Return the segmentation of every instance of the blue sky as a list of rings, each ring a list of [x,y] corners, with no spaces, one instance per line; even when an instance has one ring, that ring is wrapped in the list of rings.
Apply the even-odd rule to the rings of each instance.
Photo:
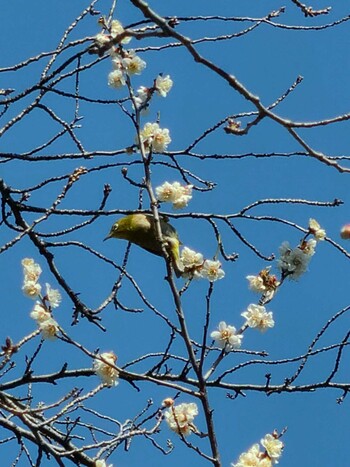
[[[208,222],[183,215],[190,213],[235,213],[258,199],[288,198],[327,202],[339,198],[345,203],[337,208],[284,204],[258,206],[251,215],[279,217],[306,228],[310,217],[316,218],[327,231],[327,235],[346,248],[347,244],[338,237],[341,226],[349,220],[349,174],[341,173],[312,158],[303,156],[214,160],[179,155],[178,163],[198,176],[217,185],[211,192],[194,191],[193,201],[184,211],[174,212],[166,204],[162,210],[170,214],[184,244],[211,258],[216,252],[216,241]],[[249,34],[227,41],[198,44],[198,51],[231,73],[266,105],[271,104],[289,88],[300,74],[304,81],[274,110],[279,116],[297,121],[317,121],[349,112],[348,21],[336,27],[315,31],[261,25]],[[343,467],[348,461],[344,446],[349,438],[348,399],[339,405],[336,401],[342,394],[337,390],[321,390],[311,393],[265,395],[247,391],[246,396],[228,401],[225,391],[213,390],[210,395],[222,459],[226,466],[267,433],[289,427],[284,437],[285,449],[280,465],[286,467],[317,465]],[[270,361],[303,355],[318,332],[335,313],[348,305],[348,257],[326,241],[318,246],[307,273],[297,282],[287,281],[267,308],[274,312],[276,327],[263,335],[249,329],[244,338],[243,349],[268,352]],[[217,76],[197,64],[181,48],[140,52],[148,68],[133,80],[134,87],[151,84],[158,73],[170,74],[175,84],[167,99],[155,98],[144,121],[155,121],[159,112],[161,126],[169,128],[172,139],[169,151],[180,151],[204,131],[229,115],[252,111],[253,107]],[[115,162],[121,166],[87,174],[61,204],[62,209],[97,209],[106,182],[113,188],[105,210],[130,210],[138,208],[138,190],[123,179],[119,168],[138,157],[124,154],[111,157],[99,155],[91,159],[76,158],[53,162],[13,161],[0,165],[0,173],[6,183],[17,189],[29,188],[47,177],[66,174],[82,165],[88,168]],[[63,32],[85,6],[85,2],[31,1],[16,0],[2,5],[4,21],[0,33],[2,48],[1,67],[11,66],[43,51],[54,50]],[[70,327],[72,305],[66,295],[55,317],[69,334],[91,350],[115,350],[120,367],[147,352],[162,352],[167,342],[166,330],[150,311],[130,314],[109,306],[102,314],[105,333],[83,320],[76,327]],[[227,253],[239,252],[239,261],[223,264],[225,279],[215,284],[212,302],[211,331],[221,319],[239,328],[244,322],[239,314],[258,299],[248,288],[245,277],[271,264],[258,257],[222,224],[218,223]],[[3,313],[1,342],[9,335],[16,342],[36,327],[28,315],[33,303],[21,294],[22,273],[20,263],[22,257],[33,257],[43,267],[43,281],[57,287],[42,257],[26,237],[0,256],[3,279],[0,283]],[[54,248],[56,264],[71,286],[90,307],[97,307],[108,295],[116,279],[116,270],[79,248]],[[281,125],[265,120],[244,136],[227,135],[220,127],[195,148],[201,154],[287,153],[303,150]],[[134,129],[116,105],[93,105],[81,101],[79,111],[81,128],[76,132],[88,151],[114,151],[134,144]],[[142,439],[135,439],[127,453],[121,447],[110,456],[110,462],[119,467],[154,467],[184,465],[204,466],[208,463],[189,450],[164,426],[156,441],[163,445],[170,437],[176,448],[167,458]],[[151,0],[149,5],[161,14],[175,16],[221,15],[259,18],[283,6],[277,1],[201,1],[183,2]],[[90,406],[121,420],[134,417],[152,398],[155,407],[174,392],[144,382],[139,393],[123,380],[118,387],[100,393]],[[152,303],[166,315],[175,318],[162,260],[133,246],[127,268]],[[1,138],[1,152],[23,153],[45,142],[59,130],[44,113],[36,110]],[[279,245],[286,239],[295,247],[303,234],[295,228],[267,220],[239,219],[233,225],[266,256],[277,254]],[[83,229],[66,236],[64,240],[79,240],[121,265],[127,244],[121,241],[101,242],[118,215],[107,215]],[[349,137],[348,122],[299,131],[301,136],[316,150],[331,156],[348,156]],[[35,366],[38,372],[56,371],[67,360],[70,368],[90,368],[91,360],[59,342],[47,343]],[[81,93],[92,98],[111,99],[126,97],[126,91],[107,88],[107,76],[112,66],[107,58],[80,76]],[[204,318],[208,282],[194,282],[183,298],[190,334],[199,340]],[[312,26],[329,24],[349,14],[345,2],[335,2],[330,15],[306,19],[291,1],[285,2],[286,12],[275,22],[290,26]],[[280,384],[297,369],[297,364],[276,367],[261,365],[236,373],[231,382],[263,384],[265,373],[272,373],[272,384]],[[180,23],[178,30],[192,38],[237,32],[249,26],[251,22]],[[16,72],[0,72],[0,88],[15,88],[15,94],[37,82],[45,62],[36,62]],[[308,384],[326,379],[334,364],[336,351],[320,354],[309,362],[297,383]],[[317,348],[341,342],[348,330],[350,317],[346,314],[326,331]],[[75,102],[51,94],[45,101],[59,117],[71,121]],[[46,207],[59,193],[64,183],[59,181],[32,195],[29,203]],[[129,1],[118,0],[117,16],[125,26],[141,19]],[[98,32],[97,17],[88,16],[72,34],[71,40],[92,36]],[[68,227],[86,218],[64,219],[57,215],[39,226],[43,233]],[[66,136],[36,155],[78,152],[71,140]],[[178,179],[178,173],[157,164],[152,169],[153,186]],[[137,308],[142,305],[135,291],[124,280],[119,297],[124,306]],[[44,385],[34,393],[35,400],[50,400],[70,387],[65,383],[59,389]],[[346,347],[335,381],[348,383]],[[230,368],[249,357],[238,353],[228,356],[222,368]],[[73,381],[74,385],[89,390],[97,384],[96,378]],[[139,182],[143,174],[141,166],[130,166],[129,175]],[[1,225],[1,245],[13,238],[14,233]],[[74,92],[74,81],[69,78],[57,87],[62,90]],[[23,107],[23,102],[3,116],[3,125]],[[4,447],[2,457],[12,463],[16,450]],[[110,2],[101,0],[96,7],[103,15],[109,12]],[[16,355],[17,371],[24,367],[24,354]],[[133,41],[129,47],[142,48],[146,43]],[[151,39],[149,45],[164,43],[164,39]],[[314,8],[329,6],[315,0]],[[26,352],[30,355],[36,346],[30,344]],[[197,425],[205,427],[201,413]],[[150,208],[145,195],[143,209]],[[28,223],[37,217],[27,215]],[[175,348],[183,354],[180,342]],[[251,120],[241,117],[242,125]]]

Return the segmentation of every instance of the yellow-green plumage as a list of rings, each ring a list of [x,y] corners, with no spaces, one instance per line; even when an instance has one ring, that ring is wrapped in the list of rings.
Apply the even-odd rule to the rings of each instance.
[[[112,227],[106,239],[111,238],[115,238],[124,239],[139,246],[144,249],[158,256],[163,256],[162,245],[157,239],[156,234],[155,223],[153,215],[149,214],[131,214],[119,219]],[[176,230],[165,218],[160,217],[160,225],[164,242],[166,242],[165,247],[171,259],[173,268],[178,278],[183,271],[183,266],[180,259],[179,247],[181,243]]]

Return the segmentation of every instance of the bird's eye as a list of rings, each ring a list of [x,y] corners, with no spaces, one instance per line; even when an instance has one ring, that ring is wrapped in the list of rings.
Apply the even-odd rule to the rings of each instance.
[[[117,223],[113,225],[113,231],[117,231],[118,229],[118,224]]]

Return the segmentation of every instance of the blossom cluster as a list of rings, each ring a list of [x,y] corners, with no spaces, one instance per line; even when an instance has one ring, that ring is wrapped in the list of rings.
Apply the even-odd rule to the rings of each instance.
[[[237,330],[234,326],[228,324],[224,321],[220,322],[217,329],[211,332],[210,336],[218,347],[227,351],[240,348],[243,340],[243,333],[247,327],[264,332],[274,327],[275,323],[272,312],[267,310],[262,304],[257,304],[251,303],[241,315],[246,320],[241,329]],[[326,233],[314,219],[310,219],[309,224],[309,231],[307,235],[311,234],[315,237],[306,241],[306,237],[302,240],[297,248],[291,249],[288,242],[284,242],[280,248],[280,257],[278,261],[278,266],[282,272],[282,278],[287,277],[296,279],[307,269],[307,265],[315,251],[316,243],[325,239]],[[270,273],[270,266],[259,272],[256,276],[251,275],[247,276],[249,282],[249,286],[252,291],[263,294],[264,300],[258,303],[265,303],[273,298],[274,294],[281,283],[276,276]],[[185,247],[181,256],[182,261],[186,271],[191,271],[193,277],[202,274],[203,260],[203,256]]]
[[[109,29],[103,20],[102,25],[109,32],[105,33],[100,33],[95,36],[95,43],[99,47],[104,47],[109,48],[109,53],[111,57],[113,70],[108,74],[108,83],[111,88],[120,88],[126,85],[130,86],[130,76],[135,75],[140,75],[146,67],[146,62],[137,55],[134,50],[127,50],[122,46],[129,42],[131,38],[118,20],[113,20]],[[165,75],[164,77],[162,73],[155,78],[151,87],[141,86],[137,89],[136,93],[131,89],[129,89],[132,103],[135,109],[140,112],[146,110],[151,99],[154,93],[165,98],[173,86],[173,82],[169,75]],[[147,122],[136,138],[136,143],[139,148],[142,144],[144,150],[148,152],[152,150],[156,152],[164,152],[171,141],[169,130],[160,128],[158,123]],[[113,44],[117,44],[114,48]]]
[[[191,249],[187,247],[184,247],[181,252],[180,259],[184,267],[184,272],[181,276],[198,279],[204,278],[212,282],[224,278],[225,273],[221,267],[221,263],[217,260],[213,260],[205,259],[202,254]]]
[[[170,91],[173,85],[173,82],[169,75],[165,75],[159,74],[155,80],[152,87],[141,86],[137,89],[137,93],[134,98],[134,102],[137,109],[142,110],[146,110],[149,102],[152,97],[154,93],[164,98],[165,98]]]
[[[302,239],[296,248],[292,248],[287,241],[283,242],[279,249],[280,256],[277,261],[277,266],[280,270],[282,274],[282,280],[287,277],[293,280],[297,280],[300,276],[306,272],[310,261],[315,252],[317,242],[325,240],[326,234],[325,230],[321,228],[320,224],[316,220],[311,218],[309,222],[308,234]],[[249,283],[249,288],[254,292],[263,294],[265,298],[265,303],[271,300],[281,283],[277,278],[276,275],[270,274],[270,266],[259,272],[256,276],[252,275],[246,276]],[[314,238],[307,240],[306,237],[311,234]]]
[[[126,44],[131,41],[132,37],[127,35],[124,28],[119,20],[113,20],[110,26],[109,31],[104,33],[100,33],[95,36],[95,41],[99,46],[103,46],[110,43],[111,41],[116,39],[119,36],[124,36],[119,38],[118,43],[122,44]],[[103,26],[105,27],[104,21]]]
[[[41,274],[42,270],[39,264],[35,263],[33,259],[29,258],[24,258],[22,261],[23,272],[24,276],[23,286],[22,289],[25,295],[31,298],[36,298],[41,292],[41,286],[38,281]]]
[[[279,249],[280,256],[277,263],[279,269],[281,270],[282,278],[286,277],[291,280],[296,280],[307,271],[310,260],[315,253],[317,242],[325,240],[326,235],[325,230],[321,228],[320,224],[316,220],[311,218],[309,221],[309,225],[308,234],[303,238],[298,246],[293,249],[287,241],[282,243]],[[312,234],[314,238],[306,240],[307,235]]]
[[[146,67],[146,62],[139,57],[133,50],[126,50],[121,46],[126,44],[131,40],[131,36],[125,36],[120,41],[118,46],[110,49],[110,53],[112,60],[112,66],[113,70],[108,74],[108,83],[111,88],[120,88],[126,85],[128,77],[135,75],[140,75]],[[166,97],[174,84],[169,75],[164,76],[159,74],[151,87],[140,86],[138,89],[133,101],[136,108],[140,110],[145,110],[152,96],[155,92],[162,97]],[[118,36],[123,35],[125,31],[118,19],[111,22],[110,34],[99,34],[95,37],[95,41],[101,46],[108,43]]]
[[[275,322],[274,321],[272,312],[267,312],[265,307],[257,304],[250,304],[245,311],[241,313],[241,316],[245,318],[246,320],[242,328],[238,330],[233,326],[228,324],[224,321],[220,322],[217,329],[211,332],[210,336],[215,342],[218,347],[227,351],[240,348],[243,340],[243,331],[248,327],[260,330],[261,332],[265,332],[268,329],[274,327]]]
[[[146,62],[144,61],[131,50],[127,51],[120,49],[118,51],[114,51],[112,57],[112,63],[113,71],[109,73],[108,78],[108,83],[111,87],[116,88],[123,87],[126,83],[126,77],[136,74],[140,74],[144,70],[146,66]]]
[[[52,314],[45,305],[37,301],[34,306],[30,314],[30,317],[35,320],[41,332],[43,338],[51,340],[55,339],[58,331],[59,331],[59,327],[57,321],[53,319]]]
[[[252,446],[248,451],[241,454],[238,459],[237,463],[232,463],[230,467],[271,467],[275,464],[278,464],[279,460],[281,456],[284,445],[280,440],[276,432],[270,434],[266,434],[265,437],[260,440],[260,444],[264,449],[264,451],[260,451],[260,445],[257,443]]]
[[[254,292],[263,294],[269,301],[272,299],[280,283],[277,279],[276,275],[270,274],[270,267],[267,267],[259,272],[257,276],[249,275],[246,277],[249,282],[249,288]]]
[[[118,382],[119,373],[115,366],[117,360],[117,356],[112,352],[105,352],[100,354],[95,357],[93,364],[93,369],[102,382],[108,386],[117,386]]]
[[[147,122],[144,126],[140,132],[139,137],[136,142],[139,144],[143,144],[144,148],[147,152],[151,150],[161,153],[165,151],[168,145],[171,141],[169,130],[160,128],[159,123],[153,123]]]
[[[202,254],[191,249],[185,246],[181,251],[180,260],[184,270],[181,277],[195,279],[205,278],[211,282],[224,278],[225,273],[221,267],[221,261],[205,259]],[[180,209],[186,207],[192,198],[192,185],[182,185],[176,181],[171,183],[167,181],[155,189],[158,201],[172,203],[173,209]]]
[[[309,263],[311,259],[315,252],[316,243],[316,239],[311,239],[307,241],[303,241],[300,245],[293,249],[290,245],[288,241],[283,242],[279,249],[280,256],[277,263],[278,267],[282,273],[282,277],[287,277],[292,280],[296,280],[307,271]]]
[[[281,272],[281,281],[278,280],[276,275],[270,273],[270,267],[265,268],[256,275],[249,275],[246,277],[249,283],[249,287],[252,291],[263,295],[261,302],[265,304],[270,301],[273,297],[284,278],[297,279],[306,271],[312,256],[314,255],[317,242],[325,239],[326,235],[325,231],[315,219],[309,219],[309,225],[308,232],[297,247],[292,249],[287,241],[282,243],[279,249],[280,256],[277,261],[277,265]],[[258,329],[263,332],[274,326],[274,322],[272,312],[267,312],[264,306],[260,305],[250,304],[245,312],[241,314],[246,320],[244,326]],[[307,240],[306,237],[311,234],[314,238]]]
[[[30,258],[24,258],[22,262],[24,277],[22,289],[25,295],[33,299],[38,299],[35,304],[30,314],[30,317],[35,320],[44,339],[55,339],[59,328],[58,323],[52,318],[52,309],[59,307],[61,300],[61,295],[59,291],[51,288],[50,284],[46,283],[46,291],[45,295],[42,295],[42,285],[38,282],[42,271],[40,265]]]
[[[119,20],[112,20],[109,29],[103,20],[101,24],[107,31],[99,33],[95,36],[95,44],[100,47],[107,47],[112,58],[113,70],[109,75],[108,80],[110,86],[117,88],[126,85],[126,75],[130,76],[135,74],[139,74],[146,68],[146,62],[136,55],[133,50],[126,50],[122,47],[129,43],[132,38],[130,31],[126,31]],[[153,86],[149,88],[142,86],[138,89],[138,95],[136,98],[136,103],[137,107],[141,106],[148,101],[155,91],[160,97],[166,97],[174,84],[169,75],[159,74],[155,80]]]
[[[177,433],[185,436],[189,435],[193,432],[197,431],[196,427],[193,423],[194,419],[198,414],[198,406],[194,403],[182,403],[176,406],[172,399],[166,399],[163,403],[166,407],[170,407],[165,411],[164,416],[165,420],[171,430]]]
[[[187,206],[189,202],[192,198],[192,185],[182,185],[177,181],[170,183],[166,181],[155,189],[157,198],[160,202],[167,202],[172,203],[173,209],[181,209]]]
[[[311,218],[309,220],[309,233],[313,235],[316,241],[322,241],[324,240],[326,236],[326,232],[315,219]]]

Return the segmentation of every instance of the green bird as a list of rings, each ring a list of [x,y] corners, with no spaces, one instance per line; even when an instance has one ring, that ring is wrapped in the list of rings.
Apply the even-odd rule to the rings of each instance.
[[[113,224],[109,233],[105,239],[114,238],[123,239],[135,244],[148,251],[158,256],[163,256],[162,245],[157,239],[154,217],[150,214],[139,214],[131,214],[121,218]],[[184,267],[181,261],[180,256],[179,247],[181,243],[176,230],[164,217],[160,217],[160,225],[164,242],[165,242],[165,247],[170,257],[172,266],[177,277],[180,277],[184,271]]]

